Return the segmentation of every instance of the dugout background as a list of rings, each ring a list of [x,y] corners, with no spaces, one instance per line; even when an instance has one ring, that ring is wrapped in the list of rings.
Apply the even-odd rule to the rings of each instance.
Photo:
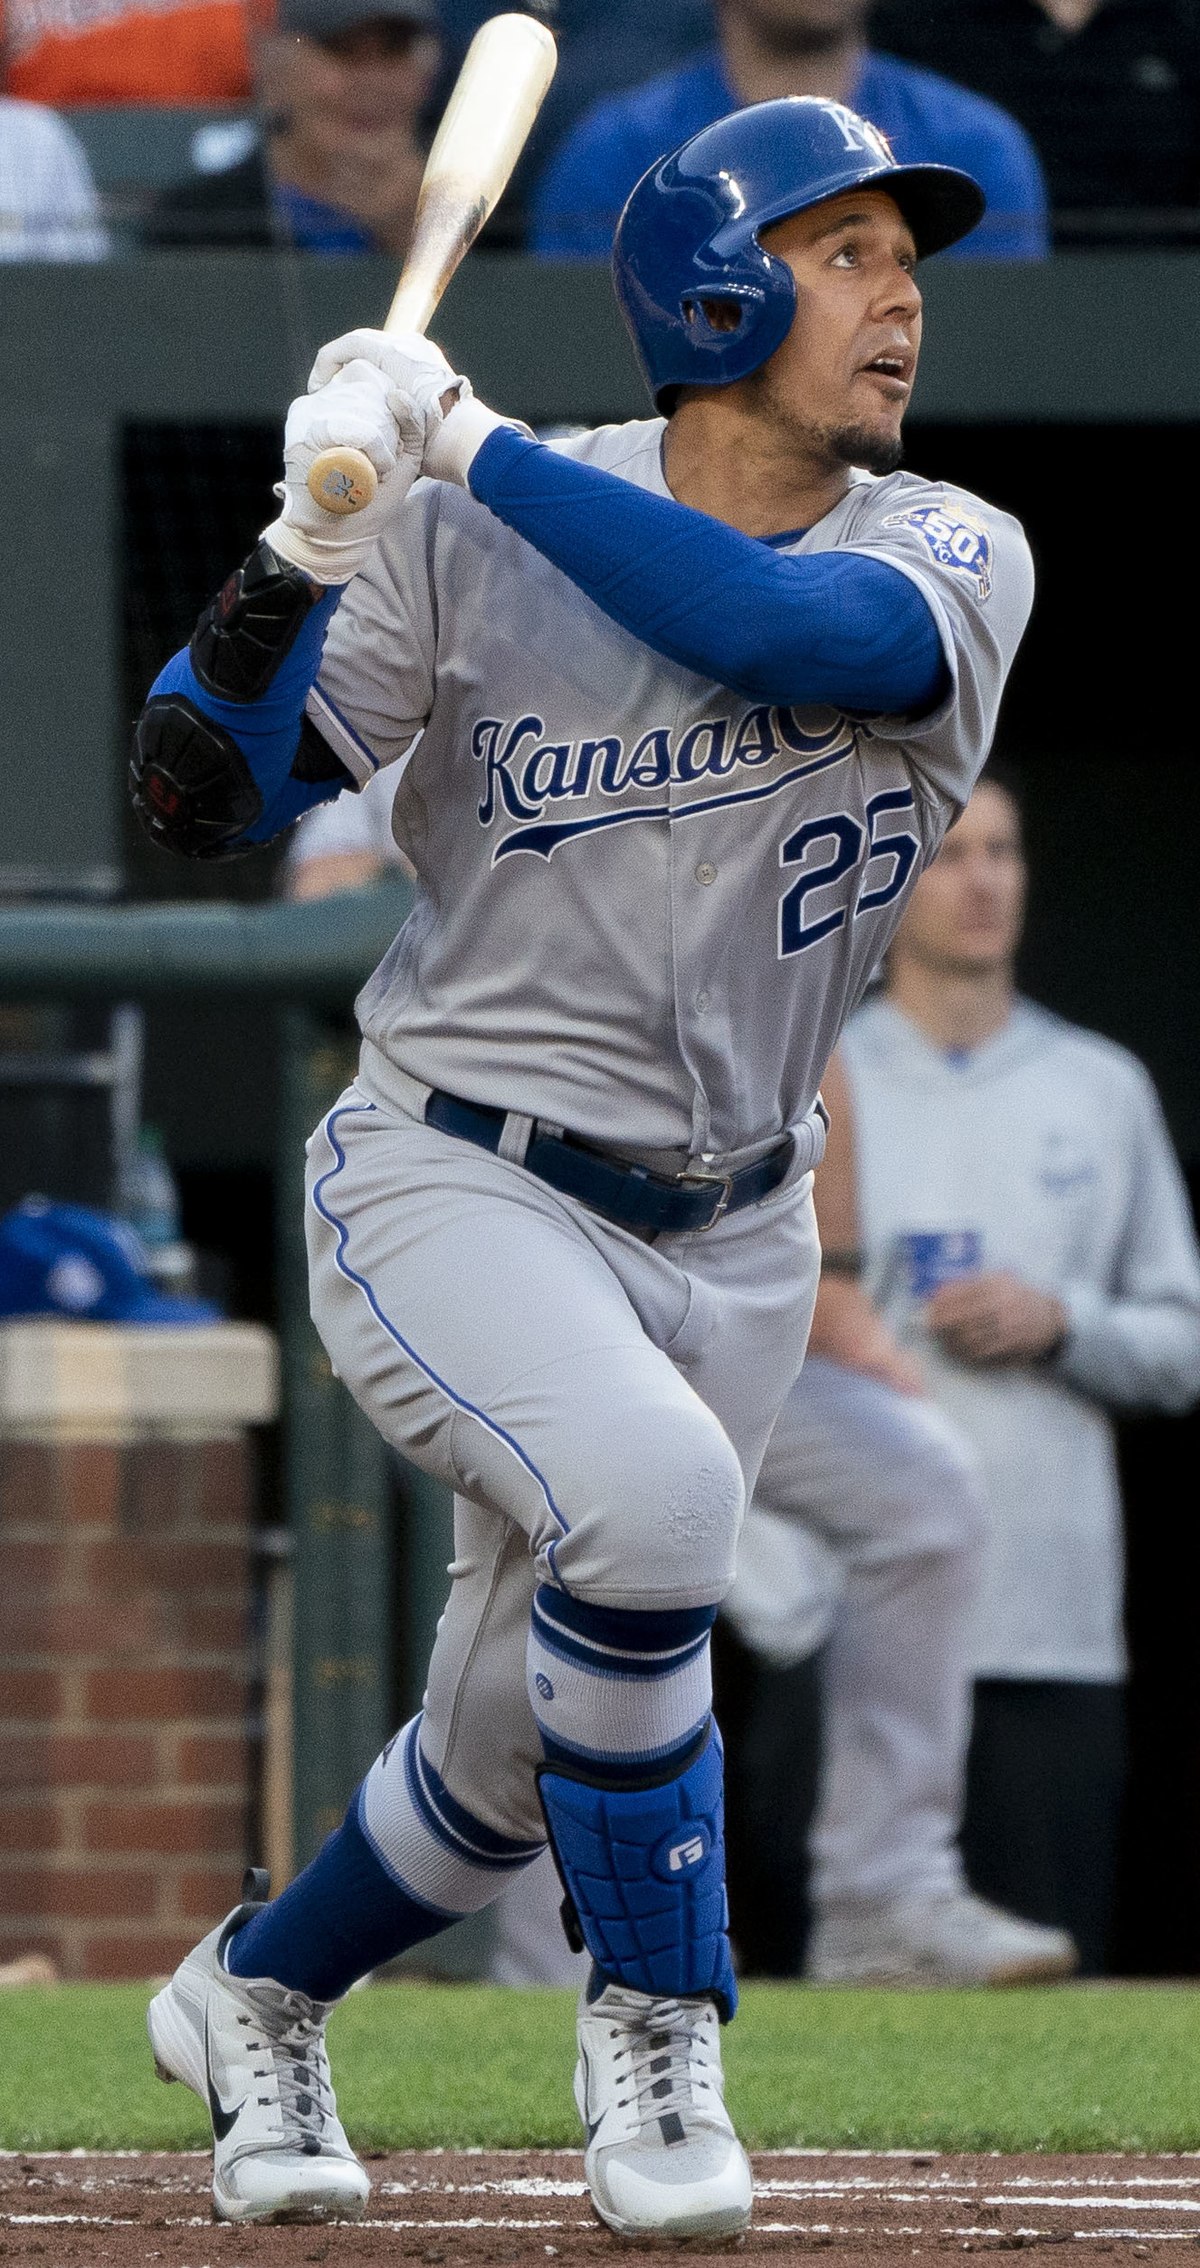
[[[1033,890],[1022,978],[1034,998],[1131,1046],[1155,1077],[1194,1192],[1200,1197],[1199,941],[1195,916],[1200,809],[1191,690],[1193,631],[1187,531],[1196,520],[1198,402],[1178,400],[1180,356],[1194,387],[1187,306],[1200,299],[1200,264],[1183,255],[1123,266],[1171,273],[1177,360],[1149,351],[1144,300],[1115,289],[1112,262],[1060,259],[1036,274],[943,275],[932,294],[931,350],[944,319],[946,345],[910,426],[908,461],[918,471],[961,482],[1023,519],[1040,571],[1035,615],[1010,683],[997,748],[1024,784]],[[194,316],[195,255],[133,264],[153,268],[167,415],[149,401],[112,405],[105,552],[76,602],[104,613],[112,651],[111,700],[86,727],[88,648],[48,650],[27,581],[14,588],[50,706],[71,694],[58,749],[69,761],[31,781],[40,753],[4,701],[3,802],[28,840],[31,787],[36,786],[39,828],[63,843],[61,866],[37,886],[69,897],[81,839],[109,838],[87,881],[131,898],[266,898],[278,887],[279,850],[231,865],[187,869],[154,853],[130,823],[120,789],[128,724],[160,662],[187,636],[196,613],[273,513],[279,425],[244,409],[265,380],[233,384],[228,413],[198,415],[176,379]],[[1200,1547],[1192,1505],[1200,1417],[1124,1426],[1134,1758],[1116,1958],[1125,1974],[1200,1975],[1200,1668],[1193,1634]],[[158,1005],[148,1011],[146,1115],[163,1126],[182,1189],[185,1234],[217,1262],[232,1312],[274,1323],[273,1182],[279,1075],[274,1016],[250,999],[234,1006]],[[455,285],[442,334],[486,396],[536,419],[634,414],[643,406],[600,276],[551,273],[573,308],[555,388],[529,376],[538,345],[521,327],[535,299],[518,262],[481,260]],[[337,263],[338,312],[277,289],[273,388],[281,410],[313,343],[383,299],[373,263]],[[13,362],[3,415],[14,421],[37,371],[21,385]],[[1112,411],[1095,396],[1101,336]],[[161,329],[161,308],[178,300],[179,335]],[[963,327],[972,324],[990,353],[974,359]],[[536,303],[545,319],[548,285],[542,271]],[[211,305],[213,258],[201,279]]]

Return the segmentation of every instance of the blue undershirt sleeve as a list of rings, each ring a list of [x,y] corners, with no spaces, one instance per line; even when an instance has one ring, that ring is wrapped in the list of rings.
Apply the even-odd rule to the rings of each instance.
[[[253,702],[234,703],[217,698],[202,686],[193,668],[188,646],[173,655],[153,684],[150,697],[171,692],[186,696],[201,712],[225,729],[240,747],[264,800],[261,816],[238,838],[245,843],[266,843],[284,831],[310,809],[354,785],[348,773],[332,780],[304,781],[290,777],[297,750],[306,701],[319,670],[327,630],[346,586],[329,587],[310,611],[265,693]]]
[[[506,426],[489,435],[470,467],[471,494],[557,566],[607,615],[662,656],[757,702],[781,705],[828,704],[865,715],[925,715],[942,701],[951,681],[933,613],[913,581],[886,561],[844,550],[788,556],[672,499],[649,494],[612,474],[573,460]]]

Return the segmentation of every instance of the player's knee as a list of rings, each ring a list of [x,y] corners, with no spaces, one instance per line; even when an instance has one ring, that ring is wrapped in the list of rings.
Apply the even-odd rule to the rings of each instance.
[[[699,1400],[683,1408],[654,1402],[622,1410],[620,1426],[596,1456],[592,1507],[574,1556],[568,1542],[556,1548],[556,1565],[571,1589],[599,1604],[693,1605],[718,1603],[732,1583],[737,1539],[744,1507],[744,1485],[740,1464],[723,1427]]]

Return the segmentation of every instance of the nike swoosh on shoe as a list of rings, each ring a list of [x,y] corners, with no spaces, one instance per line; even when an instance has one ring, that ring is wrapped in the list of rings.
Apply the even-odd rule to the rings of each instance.
[[[245,2105],[245,2097],[232,2111],[226,2111],[216,2091],[212,2078],[209,2038],[209,2017],[206,2009],[204,2043],[207,2092],[213,2131],[217,2140],[222,2141],[227,2138]]]

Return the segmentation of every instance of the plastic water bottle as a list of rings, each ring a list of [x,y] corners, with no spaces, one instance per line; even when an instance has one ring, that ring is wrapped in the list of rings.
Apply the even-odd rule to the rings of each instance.
[[[182,1239],[178,1188],[166,1154],[162,1133],[156,1125],[145,1125],[139,1131],[136,1153],[128,1164],[121,1195],[121,1212],[145,1246],[151,1274],[162,1289],[181,1296],[193,1289],[195,1262],[193,1251]]]

